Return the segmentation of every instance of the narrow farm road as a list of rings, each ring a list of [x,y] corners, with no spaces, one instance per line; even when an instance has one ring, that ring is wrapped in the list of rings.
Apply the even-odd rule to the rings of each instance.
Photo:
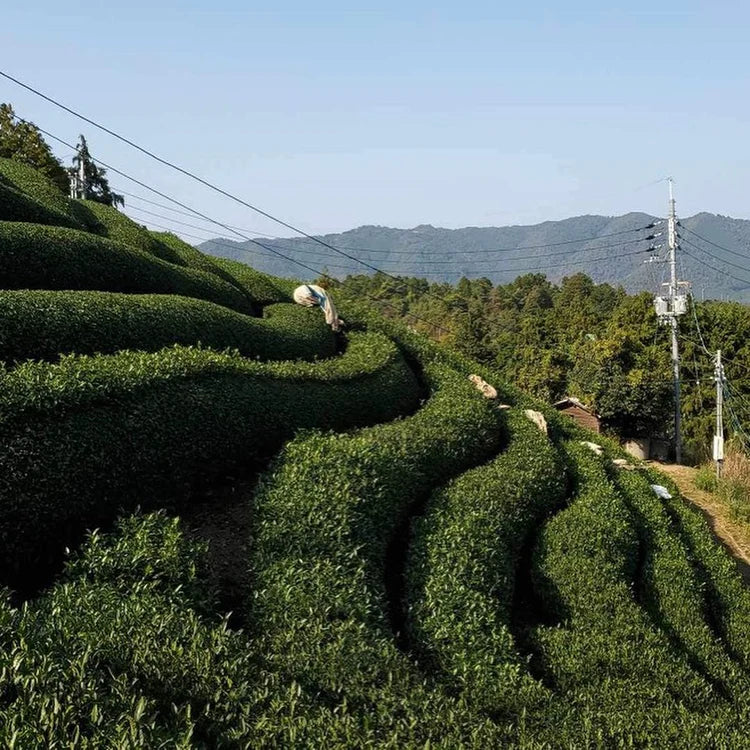
[[[750,529],[732,519],[728,508],[710,493],[698,489],[695,485],[695,477],[697,470],[693,467],[671,464],[654,463],[658,469],[669,475],[679,488],[684,498],[699,509],[706,519],[713,533],[734,558],[739,572],[746,584],[750,587]]]

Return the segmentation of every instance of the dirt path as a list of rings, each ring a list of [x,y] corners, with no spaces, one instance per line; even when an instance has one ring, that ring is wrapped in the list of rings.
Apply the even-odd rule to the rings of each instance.
[[[250,498],[255,486],[255,478],[228,479],[193,499],[188,508],[180,514],[188,537],[208,543],[209,584],[217,591],[219,599],[218,605],[222,612],[231,612],[229,623],[232,628],[243,628],[246,599],[251,588],[250,579]]]
[[[696,468],[678,465],[656,463],[655,467],[669,475],[677,485],[684,498],[689,501],[701,511],[716,537],[730,553],[735,560],[739,572],[746,584],[750,586],[750,530],[732,519],[728,508],[713,495],[699,489],[695,485]]]

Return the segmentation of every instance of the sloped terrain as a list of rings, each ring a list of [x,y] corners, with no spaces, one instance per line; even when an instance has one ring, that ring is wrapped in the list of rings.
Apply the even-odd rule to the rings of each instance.
[[[0,744],[9,747],[478,747],[746,747],[750,706],[750,594],[701,517],[680,501],[657,499],[649,484],[669,481],[644,469],[616,469],[617,447],[606,442],[601,457],[581,443],[590,437],[545,410],[550,430],[545,434],[523,413],[531,405],[521,390],[498,381],[492,371],[374,314],[353,300],[339,299],[347,333],[334,336],[317,313],[290,305],[292,282],[267,276],[237,262],[216,262],[172,237],[149,233],[107,207],[75,205],[37,174],[0,163],[0,441],[0,578],[11,590],[0,606]],[[214,560],[188,527],[215,507],[217,520],[231,491],[241,543],[228,544],[231,525],[205,539],[233,550],[244,591],[231,593],[238,612],[230,618]],[[475,372],[498,387],[498,401],[485,399],[467,378]]]

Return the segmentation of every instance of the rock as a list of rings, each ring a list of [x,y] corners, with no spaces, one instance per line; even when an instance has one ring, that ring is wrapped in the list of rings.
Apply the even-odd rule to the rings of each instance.
[[[611,460],[613,465],[619,468],[623,469],[632,470],[636,468],[636,467],[629,463],[627,459],[621,458]]]
[[[473,374],[469,375],[469,379],[484,396],[489,399],[497,399],[497,392],[495,388],[482,379],[479,375]]]
[[[603,455],[603,448],[599,445],[589,441],[580,441],[580,444],[585,446],[597,455]]]
[[[548,428],[547,423],[545,418],[541,412],[529,409],[524,410],[524,415],[531,421],[546,435],[548,434]]]

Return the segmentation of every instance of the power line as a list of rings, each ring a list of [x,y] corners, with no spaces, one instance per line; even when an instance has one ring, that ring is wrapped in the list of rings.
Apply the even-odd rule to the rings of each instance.
[[[202,227],[154,212],[140,207],[134,207],[137,211],[178,224],[205,231],[209,231],[206,227]],[[627,244],[636,244],[647,240],[649,238],[641,238],[624,243],[620,242],[594,246],[580,249],[572,252],[586,252],[617,247],[623,247]],[[468,262],[463,258],[445,261],[439,260],[416,260],[411,264],[417,264],[421,266],[457,264],[462,264]],[[553,257],[567,254],[571,251],[565,250],[551,253],[534,255],[527,259],[533,260],[538,258]],[[269,237],[275,242],[289,243],[295,241],[294,238],[280,238],[270,235],[264,235]],[[320,257],[336,257],[332,254],[319,251],[306,254],[320,255]],[[298,247],[284,247],[287,252],[304,252]],[[469,261],[473,264],[496,262],[488,259],[481,259],[477,261]],[[493,252],[489,250],[484,251],[458,251],[460,255],[469,254],[473,252]],[[514,263],[528,258],[514,258],[509,261]],[[386,260],[379,263],[401,263],[403,262]],[[231,227],[246,232],[250,232],[255,230],[243,229],[236,227]],[[553,247],[563,243],[553,243],[547,246],[538,247]],[[412,255],[415,253],[402,253],[395,251],[391,254],[407,254]],[[420,251],[421,256],[433,254]],[[632,232],[641,230],[628,230]],[[370,252],[377,252],[372,250],[366,250]],[[391,253],[385,250],[381,252]],[[350,247],[348,249],[358,249]],[[259,232],[262,236],[264,233]]]
[[[726,259],[722,258],[692,242],[692,241],[684,237],[680,239],[685,243],[686,243],[690,246],[706,254],[720,262],[740,270],[750,272],[750,268],[746,266],[742,266]]]
[[[472,249],[459,251],[463,254],[506,253],[534,249],[542,249],[589,242],[611,237],[634,233],[655,227],[655,222],[637,228],[582,238],[535,245],[523,245],[515,247],[501,247],[482,249]],[[365,248],[352,246],[338,245],[336,247],[372,253],[376,252],[403,255],[413,255],[414,251],[410,250],[401,251],[378,248]],[[440,251],[420,250],[421,255],[449,255],[454,251]],[[596,248],[581,248],[578,252]],[[632,241],[641,241],[646,238]]]
[[[707,347],[706,346],[704,339],[697,316],[695,303],[694,296],[690,293],[690,305],[692,312],[692,317],[700,340],[700,344],[703,350],[708,356],[712,356]]]
[[[124,189],[117,187],[115,192],[136,200],[173,212],[180,215],[192,218],[196,218],[196,214],[185,211],[182,211],[173,207],[124,190]],[[248,229],[227,224],[228,227],[242,231],[273,239],[278,239],[278,235],[263,232],[256,229]]]
[[[238,243],[230,244],[219,239],[208,238],[189,233],[181,229],[166,225],[156,223],[147,218],[145,220],[149,225],[169,232],[178,231],[182,236],[201,241],[208,242],[240,252],[260,257],[272,258],[277,257],[277,254],[263,252],[244,247]],[[324,264],[329,268],[334,268],[344,270],[353,270],[351,266],[338,265],[334,264]],[[324,272],[308,267],[307,268],[320,276],[325,276]],[[139,221],[138,217],[131,216],[135,221]],[[129,208],[128,211],[132,212],[135,209]],[[293,259],[290,260],[297,262]]]
[[[0,70],[0,75],[87,123],[127,144],[158,162],[186,176],[216,192],[248,208],[270,220],[327,248],[347,258],[368,268],[373,271],[381,273],[395,280],[400,281],[397,277],[330,244],[248,202],[189,171],[161,157],[118,133],[87,117],[27,84]],[[223,227],[243,237],[243,234],[202,214],[203,218]],[[278,252],[255,240],[245,236],[246,240],[251,241],[273,252]],[[169,198],[162,193],[158,193],[162,196],[189,210],[195,210]],[[426,290],[425,294],[445,302],[440,298]],[[590,262],[599,262],[607,259],[595,259]],[[298,260],[293,262],[303,265]]]
[[[502,248],[472,249],[459,251],[461,255],[514,252],[531,249],[542,249],[589,242],[606,238],[644,231],[655,227],[658,222],[653,222],[646,225],[632,229],[569,240],[537,245],[531,245]],[[336,244],[337,248],[341,249],[365,252],[370,254],[405,255],[413,256],[415,251],[365,247]],[[311,242],[307,237],[293,238],[284,238],[254,229],[240,227],[227,224],[228,227],[248,233],[253,233],[276,241],[291,242]],[[161,203],[147,199],[117,187],[117,192],[134,199],[192,218],[194,214],[183,212]],[[455,251],[435,251],[422,249],[418,251],[422,257],[437,255],[452,255]],[[581,252],[609,247],[619,246],[623,243],[582,248],[571,252]],[[648,239],[655,239],[656,235],[650,238],[640,238],[629,242],[638,242]]]
[[[610,256],[590,259],[553,264],[549,264],[538,266],[515,268],[494,268],[495,272],[499,274],[507,274],[534,271],[541,271],[559,268],[565,268],[577,265],[583,265],[610,260]],[[241,252],[247,250],[238,244],[229,244],[213,238],[206,237],[202,237],[177,229],[182,235],[196,239],[214,243]],[[326,268],[356,272],[356,268],[351,265],[330,264],[325,262]],[[168,231],[174,231],[174,227],[158,224],[149,219],[145,219],[148,223],[152,225]],[[643,249],[618,254],[617,258],[640,254],[647,251]],[[266,257],[271,257],[266,254],[256,252],[254,254]],[[283,248],[288,252],[294,252],[295,250],[291,248]],[[133,209],[131,208],[127,211],[138,212],[142,209]],[[194,227],[203,231],[208,232],[206,228]],[[379,271],[387,276],[394,277],[384,271]],[[395,277],[398,281],[403,281],[403,276],[399,277]],[[169,221],[171,217],[160,217]],[[179,224],[184,224],[186,223],[172,220]],[[135,220],[139,220],[139,216],[134,216]],[[622,247],[622,245],[618,244],[614,247]],[[429,268],[429,263],[423,266]],[[440,297],[438,298],[445,302],[444,298]],[[456,269],[457,272],[465,269]]]
[[[242,199],[187,170],[159,156],[116,132],[85,116],[69,107],[46,95],[29,85],[0,70],[0,76],[4,77],[65,111],[123,142],[160,163],[190,178],[216,192],[252,210],[270,220],[284,227],[371,269],[377,272],[381,270],[364,261],[360,260],[316,237]],[[229,229],[227,225],[222,225],[225,229]],[[203,214],[204,219],[209,219]]]
[[[742,258],[746,260],[750,260],[750,257],[746,254],[741,253],[718,244],[713,241],[706,238],[696,232],[681,224],[680,227],[701,240],[719,249]]]
[[[743,283],[747,286],[750,286],[750,280],[742,279],[719,268],[695,256],[682,246],[682,252],[683,252],[697,262],[716,272],[721,274],[733,280]],[[702,248],[696,248],[700,250]]]
[[[173,203],[212,223],[236,234],[245,240],[253,243],[277,256],[290,261],[310,271],[318,276],[323,276],[336,283],[338,282],[323,272],[296,259],[290,257],[254,239],[246,237],[239,232],[183,203],[99,159],[94,158],[90,153],[89,155],[92,161]],[[408,313],[412,318],[424,323],[434,329],[447,333],[455,333],[451,330],[440,325],[421,318],[413,313]],[[45,130],[38,128],[40,132],[67,147],[76,150],[73,145]],[[371,297],[371,299],[385,304],[398,312],[398,308],[388,302]],[[18,121],[31,125],[32,123],[15,114],[14,118]],[[397,277],[391,277],[398,281]]]
[[[416,261],[400,264],[396,261],[391,262],[398,265],[399,269],[406,265],[416,265],[420,268],[429,268],[435,265],[462,264],[462,268],[475,268],[477,264],[486,263],[494,263],[494,261],[472,261],[470,267],[465,260],[455,260],[453,261]],[[134,208],[130,207],[126,210],[148,215],[202,231],[209,232],[208,228],[199,226],[138,207]],[[546,266],[537,266],[530,270],[540,270],[547,267],[552,268],[578,264],[582,265],[603,259],[582,259],[561,264]],[[538,258],[555,257],[561,255],[566,255],[568,251],[558,251],[552,253],[536,255],[528,260],[534,260]],[[604,245],[587,248],[587,250],[601,250],[616,247],[624,247],[623,243],[613,243]],[[498,268],[493,265],[490,270],[495,270],[500,273],[526,269]],[[280,248],[287,252],[302,252],[299,248],[284,246]],[[337,257],[329,253],[323,253],[319,251],[311,254],[326,258]],[[526,258],[510,259],[511,263],[526,260]],[[288,242],[288,240],[276,239],[273,242]],[[348,266],[337,266],[341,268],[348,268]],[[645,250],[639,250],[634,252],[645,252]],[[205,238],[210,241],[215,238]],[[625,253],[625,255],[636,253]],[[309,252],[306,257],[310,256]],[[640,242],[645,240],[637,240]]]
[[[750,437],[744,428],[732,405],[733,395],[726,382],[723,387],[726,405],[730,413],[731,418],[736,431],[740,436],[741,441],[746,450],[750,441]]]
[[[176,204],[211,223],[235,234],[247,241],[257,245],[316,274],[320,275],[319,271],[295,259],[291,258],[255,239],[250,238],[231,228],[227,225],[210,217],[149,185],[101,160],[89,155],[92,161],[157,195]],[[39,131],[48,137],[70,148],[74,148],[70,143],[37,126]],[[15,115],[15,120],[28,124],[32,124],[17,115]]]

